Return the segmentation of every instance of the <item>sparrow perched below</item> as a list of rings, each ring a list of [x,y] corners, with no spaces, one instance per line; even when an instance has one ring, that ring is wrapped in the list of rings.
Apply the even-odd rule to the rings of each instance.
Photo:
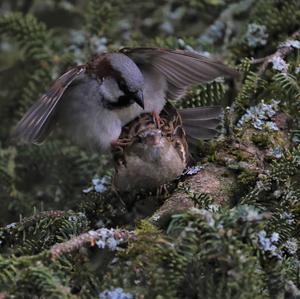
[[[115,174],[113,180],[113,185],[117,192],[134,194],[144,191],[155,191],[161,186],[168,183],[181,175],[187,164],[188,160],[188,147],[184,130],[183,129],[181,119],[177,111],[170,105],[161,113],[161,128],[157,129],[156,125],[152,118],[151,114],[145,114],[136,119],[122,129],[121,140],[125,138],[128,144],[123,148],[121,152],[114,151],[115,165]]]
[[[24,142],[42,143],[51,131],[56,123],[60,126],[65,134],[79,144],[103,152],[108,151],[112,144],[116,144],[121,132],[121,128],[142,113],[148,112],[153,113],[159,128],[159,114],[168,100],[176,100],[183,97],[188,86],[207,82],[221,76],[235,76],[236,72],[218,61],[204,57],[194,52],[153,48],[125,48],[118,52],[100,54],[93,57],[87,64],[74,67],[56,80],[51,88],[30,108],[17,125],[14,131],[14,138],[20,139]]]
[[[113,180],[113,185],[115,190],[121,193],[126,193],[135,194],[144,191],[157,191],[162,185],[167,184],[179,177],[183,172],[187,165],[191,157],[191,153],[190,148],[195,149],[198,141],[210,139],[216,136],[219,132],[218,128],[221,124],[222,112],[221,107],[200,107],[196,108],[176,109],[172,104],[167,103],[162,111],[160,115],[161,121],[161,127],[158,129],[150,113],[143,114],[122,128],[120,140],[128,144],[118,149],[114,148],[113,153],[115,164],[115,174]]]

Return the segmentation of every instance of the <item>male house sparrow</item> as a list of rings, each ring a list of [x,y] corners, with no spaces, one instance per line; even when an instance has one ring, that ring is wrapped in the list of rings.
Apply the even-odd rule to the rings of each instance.
[[[118,52],[95,55],[87,64],[74,67],[56,80],[51,88],[30,108],[17,125],[14,131],[14,137],[20,139],[24,142],[41,143],[49,134],[56,123],[60,125],[66,135],[80,145],[104,152],[109,150],[111,145],[115,144],[121,133],[122,126],[126,124],[142,113],[147,112],[152,113],[159,124],[159,114],[163,108],[167,99],[174,100],[182,98],[188,86],[210,81],[220,76],[233,76],[237,73],[220,62],[202,56],[194,52],[153,48],[125,48]]]

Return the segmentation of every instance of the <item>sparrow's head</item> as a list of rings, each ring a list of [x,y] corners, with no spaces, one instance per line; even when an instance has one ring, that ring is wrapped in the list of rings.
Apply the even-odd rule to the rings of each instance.
[[[139,142],[147,146],[148,147],[158,147],[162,146],[162,138],[163,138],[161,130],[157,129],[150,129],[143,131],[137,135]]]
[[[134,62],[127,56],[121,53],[110,53],[106,54],[104,63],[102,60],[100,67],[105,67],[106,69],[101,86],[101,91],[104,97],[105,103],[109,108],[113,109],[117,109],[128,106],[134,103],[136,103],[144,109],[144,101],[143,96],[144,80],[143,76],[140,70]]]

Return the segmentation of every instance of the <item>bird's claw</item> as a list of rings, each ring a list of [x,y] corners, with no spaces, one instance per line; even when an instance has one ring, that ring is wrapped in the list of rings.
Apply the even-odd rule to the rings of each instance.
[[[153,121],[159,130],[161,127],[161,119],[158,113],[156,112],[152,112]]]
[[[166,184],[165,184],[161,185],[161,186],[157,188],[157,196],[162,196],[160,195],[168,194],[169,190],[168,189],[168,185]]]
[[[116,167],[116,172],[117,170],[117,168],[121,166],[125,166],[126,168],[126,161],[124,153],[124,148],[130,143],[129,140],[130,139],[120,139],[113,141],[111,144],[111,150]]]
[[[111,146],[113,150],[116,148],[124,148],[130,144],[131,142],[131,140],[127,138],[121,138],[116,140],[115,140],[111,142]]]

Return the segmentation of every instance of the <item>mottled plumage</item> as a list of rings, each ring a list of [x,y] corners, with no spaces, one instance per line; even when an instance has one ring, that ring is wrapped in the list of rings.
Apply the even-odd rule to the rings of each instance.
[[[129,192],[133,194],[145,191],[154,191],[162,185],[166,184],[180,176],[187,165],[188,159],[188,146],[186,142],[186,137],[182,125],[180,117],[175,109],[164,109],[161,117],[162,125],[158,130],[150,114],[146,114],[135,120],[124,128],[121,137],[128,141],[128,144],[121,153],[115,153],[115,167],[116,171],[113,180],[114,188],[119,192]]]
[[[153,119],[150,114],[144,114],[127,125],[123,127],[121,135],[121,140],[125,140],[128,145],[119,150],[113,151],[116,171],[113,181],[114,186],[117,191],[134,194],[143,191],[156,191],[159,187],[172,181],[181,175],[188,163],[192,154],[197,154],[191,151],[195,150],[198,141],[213,138],[219,133],[218,128],[220,125],[222,110],[220,107],[206,107],[192,108],[177,110],[168,102],[160,114],[161,120],[161,128],[157,129]]]

